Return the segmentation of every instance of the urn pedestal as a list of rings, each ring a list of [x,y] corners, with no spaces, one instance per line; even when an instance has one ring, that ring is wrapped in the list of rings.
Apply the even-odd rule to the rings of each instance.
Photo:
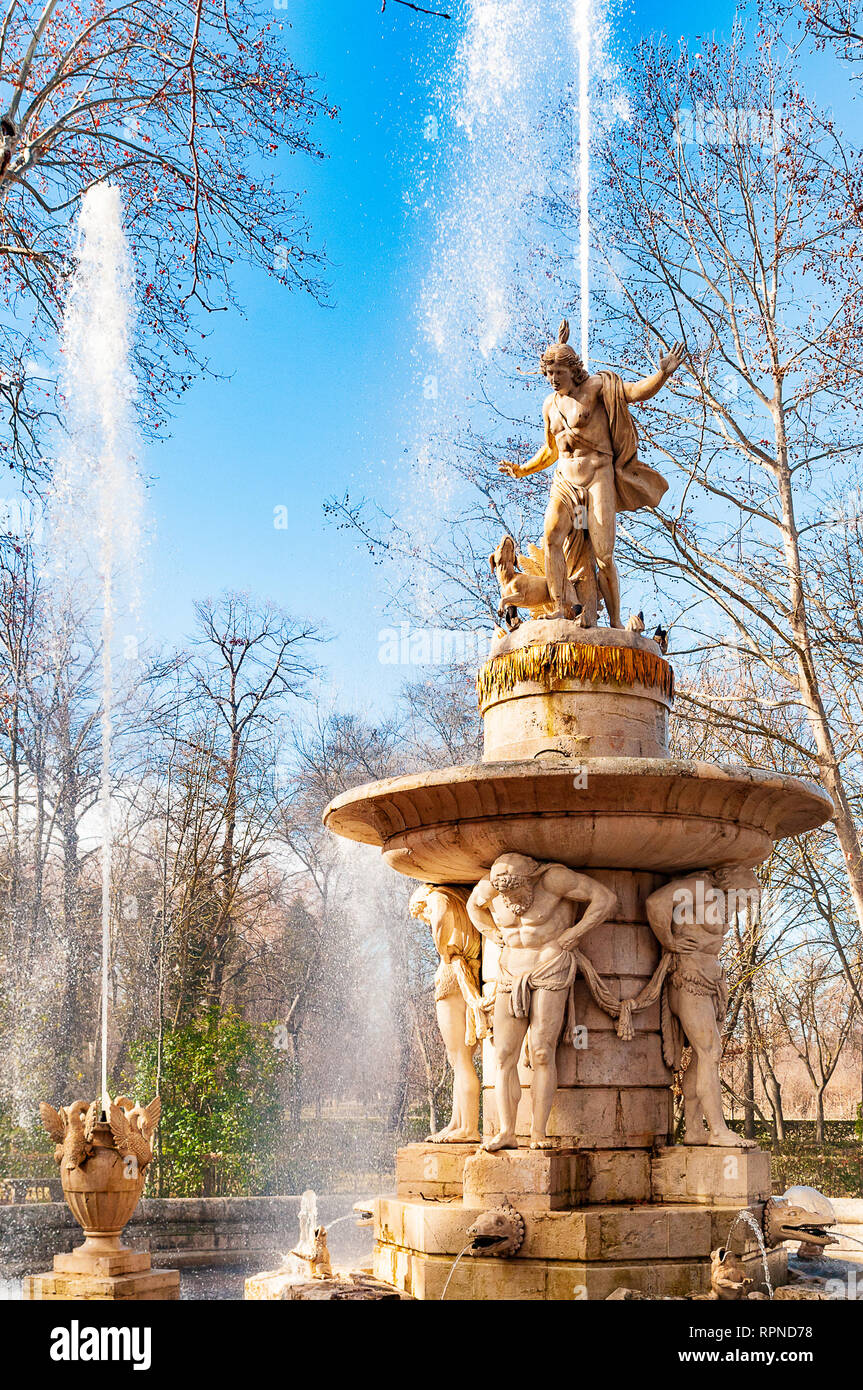
[[[719,1141],[672,1145],[671,1038],[662,948],[647,919],[646,899],[683,875],[748,869],[766,859],[776,838],[815,828],[833,814],[829,796],[811,783],[750,767],[675,760],[667,754],[667,717],[673,696],[672,669],[654,642],[634,632],[591,630],[558,620],[525,622],[515,633],[499,635],[476,683],[485,726],[484,763],[395,778],[354,789],[330,803],[324,821],[336,834],[378,846],[391,868],[432,884],[477,884],[500,855],[519,855],[577,870],[613,891],[617,908],[577,942],[582,955],[572,997],[578,1037],[557,1049],[558,1082],[547,1130],[553,1149],[529,1149],[532,1073],[522,1054],[516,1147],[488,1153],[470,1145],[411,1145],[398,1151],[396,1194],[376,1201],[374,1275],[419,1299],[559,1299],[605,1299],[621,1286],[658,1297],[703,1296],[710,1287],[711,1252],[731,1241],[756,1289],[784,1282],[787,1264],[783,1248],[763,1254],[756,1232],[739,1214],[746,1209],[757,1226],[770,1191],[770,1155]],[[482,1056],[483,1134],[498,1131],[495,1047],[486,1040]],[[504,1246],[473,1237],[510,1220],[514,1211],[519,1241]],[[486,935],[483,945],[483,991],[494,990],[499,952]]]

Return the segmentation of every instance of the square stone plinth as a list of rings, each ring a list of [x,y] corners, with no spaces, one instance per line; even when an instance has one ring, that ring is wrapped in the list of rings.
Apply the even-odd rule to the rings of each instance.
[[[654,1087],[633,1085],[621,1088],[597,1086],[560,1087],[556,1093],[548,1125],[548,1135],[559,1140],[560,1147],[586,1150],[601,1149],[651,1148],[655,1143],[666,1144],[671,1124],[671,1093],[668,1086]],[[497,1107],[494,1092],[486,1087],[483,1093],[484,1132],[492,1135],[497,1129]],[[530,1090],[523,1088],[516,1124],[517,1134],[526,1138],[530,1133],[531,1112]]]
[[[397,1194],[406,1197],[420,1197],[430,1200],[444,1200],[461,1197],[463,1188],[463,1173],[465,1162],[477,1151],[478,1143],[441,1144],[415,1143],[399,1148],[396,1158],[396,1174]]]
[[[23,1299],[28,1300],[44,1301],[53,1300],[82,1301],[137,1301],[178,1300],[180,1295],[180,1277],[177,1269],[146,1270],[118,1275],[101,1275],[55,1271],[28,1276],[23,1280]]]
[[[478,1151],[466,1159],[463,1176],[464,1200],[466,1207],[494,1208],[506,1199],[519,1210],[562,1210],[580,1206],[586,1198],[588,1180],[587,1155],[566,1149],[542,1150],[523,1148],[518,1150]]]
[[[101,1277],[143,1272],[151,1268],[151,1255],[145,1251],[122,1250],[106,1254],[93,1254],[80,1249],[55,1255],[53,1263],[54,1272],[60,1274],[83,1274]]]
[[[736,1204],[742,1206],[764,1201],[771,1195],[770,1154],[763,1150],[695,1145],[677,1145],[657,1149],[651,1162],[651,1186],[653,1200],[661,1202],[702,1203],[706,1205]]]

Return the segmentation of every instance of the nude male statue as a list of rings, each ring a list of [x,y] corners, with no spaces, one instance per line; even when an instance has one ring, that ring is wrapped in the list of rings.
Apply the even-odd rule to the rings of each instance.
[[[557,344],[549,346],[541,357],[541,369],[553,388],[543,405],[545,444],[535,456],[522,465],[506,460],[499,463],[500,471],[516,479],[556,465],[544,525],[545,571],[554,607],[545,618],[566,617],[565,582],[583,563],[584,542],[589,541],[597,571],[597,579],[611,628],[621,628],[619,579],[613,556],[617,512],[656,506],[668,486],[660,474],[637,460],[637,432],[628,405],[652,399],[683,361],[684,343],[678,342],[660,359],[658,371],[640,381],[628,384],[610,370],[588,375],[577,352],[568,344],[569,324],[562,321]]]
[[[519,853],[504,853],[493,863],[488,876],[476,885],[467,903],[468,914],[478,930],[502,948],[494,1008],[494,1046],[497,1069],[495,1088],[500,1131],[483,1144],[488,1151],[517,1147],[516,1125],[521,1089],[517,1068],[520,1052],[528,1028],[532,1072],[532,1117],[530,1141],[533,1148],[553,1148],[553,1142],[547,1136],[547,1124],[557,1085],[556,1052],[567,1013],[567,1035],[574,1026],[571,997],[576,965],[571,951],[579,939],[608,918],[618,905],[615,894],[594,879],[560,864],[541,863]],[[577,922],[578,905],[588,904]]]
[[[415,890],[409,902],[410,915],[429,924],[440,961],[433,985],[437,1020],[453,1076],[453,1101],[451,1117],[445,1128],[427,1137],[433,1143],[479,1141],[480,1083],[472,1060],[478,1043],[490,1030],[480,986],[481,938],[466,913],[467,889],[443,885],[424,884]]]
[[[696,873],[670,882],[649,896],[645,904],[648,921],[663,950],[673,957],[664,987],[670,1018],[663,1008],[663,1049],[667,1065],[679,1071],[684,1043],[688,1043],[694,1055],[683,1075],[685,1140],[688,1144],[754,1148],[754,1141],[740,1137],[726,1125],[723,1112],[719,1071],[728,994],[725,976],[719,957],[725,934],[747,902],[758,902],[759,882],[750,868],[728,868]]]

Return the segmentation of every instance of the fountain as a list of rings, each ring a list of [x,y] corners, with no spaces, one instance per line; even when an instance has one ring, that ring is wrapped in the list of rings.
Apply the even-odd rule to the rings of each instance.
[[[482,763],[410,774],[354,788],[329,804],[324,822],[335,834],[378,847],[389,867],[426,885],[416,896],[452,976],[435,998],[463,996],[467,1047],[482,1045],[483,1144],[468,1138],[474,1116],[396,1154],[396,1193],[374,1201],[375,1276],[416,1299],[604,1299],[623,1288],[654,1297],[704,1297],[733,1231],[743,1245],[724,1283],[765,1293],[788,1278],[782,1243],[765,1250],[760,1228],[770,1191],[770,1157],[727,1127],[722,1113],[719,1066],[727,993],[719,956],[724,934],[758,899],[753,867],[767,858],[775,840],[814,828],[830,818],[833,803],[820,787],[770,770],[671,758],[666,740],[675,676],[665,653],[636,617],[621,626],[619,581],[614,561],[614,513],[657,503],[666,481],[639,461],[630,405],[654,396],[684,359],[678,344],[642,382],[624,383],[611,371],[588,377],[563,326],[541,363],[553,390],[544,407],[545,446],[527,464],[501,466],[516,478],[554,465],[543,545],[509,558],[498,576],[509,630],[499,629],[476,681],[485,739]],[[672,1143],[672,1078],[682,1081],[685,1142]],[[481,953],[480,1010],[472,964]],[[605,603],[610,626],[596,625],[599,602]]]
[[[151,1255],[122,1246],[119,1238],[142,1194],[161,1108],[158,1096],[145,1109],[123,1096],[112,1101],[108,1086],[112,836],[111,809],[115,629],[123,583],[135,583],[142,487],[135,460],[136,444],[132,417],[135,385],[129,362],[133,312],[133,272],[123,228],[119,189],[97,183],[82,198],[74,272],[64,313],[62,337],[67,434],[55,471],[50,517],[49,576],[59,595],[74,591],[101,614],[101,847],[100,1095],[94,1101],[75,1101],[58,1109],[44,1102],[40,1108],[43,1124],[53,1141],[65,1199],[86,1237],[79,1249],[55,1256],[53,1271],[24,1279],[25,1299],[175,1299],[179,1297],[179,1272],[151,1269]]]
[[[267,1301],[279,1300],[376,1301],[398,1299],[401,1295],[390,1287],[370,1276],[367,1271],[353,1272],[333,1267],[328,1246],[328,1229],[319,1223],[317,1201],[315,1191],[308,1190],[302,1194],[299,1211],[299,1238],[296,1245],[283,1259],[280,1269],[256,1274],[245,1279],[244,1300]],[[345,1220],[354,1219],[359,1227],[368,1224],[369,1216],[366,1204],[360,1204],[353,1212],[330,1223],[330,1228]]]

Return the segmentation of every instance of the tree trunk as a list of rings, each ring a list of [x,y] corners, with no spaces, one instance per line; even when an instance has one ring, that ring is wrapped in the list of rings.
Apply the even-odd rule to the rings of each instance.
[[[815,1141],[817,1145],[823,1145],[825,1141],[824,1093],[825,1089],[825,1085],[820,1085],[815,1088],[815,1104],[816,1118]]]
[[[752,1015],[751,987],[748,982],[744,987],[746,991],[744,1002],[744,1082],[743,1093],[744,1137],[751,1139],[756,1138],[755,1109],[755,1034]]]

